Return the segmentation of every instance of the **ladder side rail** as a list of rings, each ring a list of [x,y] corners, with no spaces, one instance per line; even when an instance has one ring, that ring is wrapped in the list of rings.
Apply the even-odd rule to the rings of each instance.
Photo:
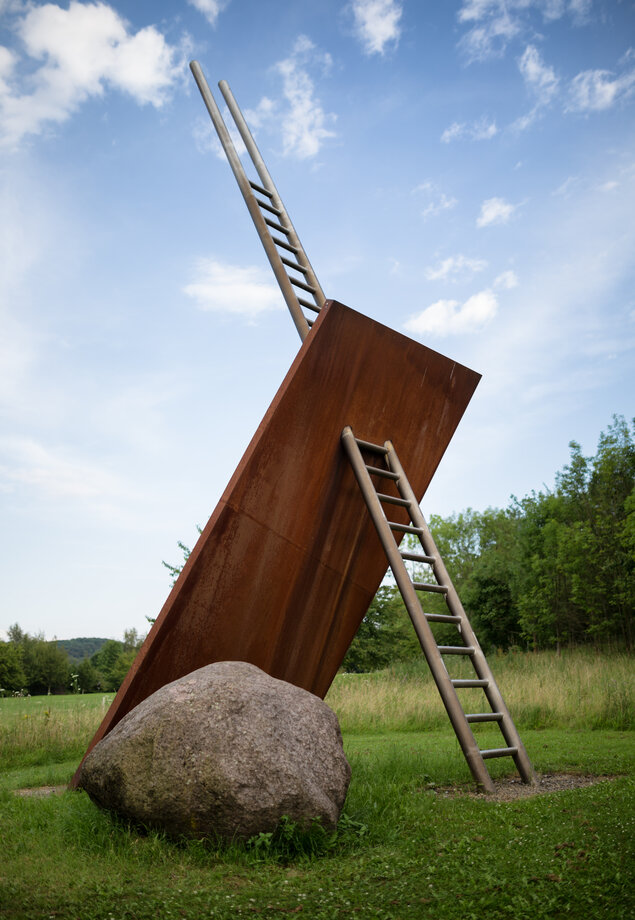
[[[220,80],[219,87],[240,134],[264,187],[271,193],[274,206],[282,213],[280,221],[289,231],[289,241],[298,251],[300,267],[305,275],[309,284],[315,291],[313,295],[319,309],[323,306],[326,298],[319,282],[276,187],[236,100],[226,80]]]
[[[305,339],[310,327],[299,304],[292,285],[281,261],[280,256],[252,190],[250,184],[223,118],[200,67],[197,61],[191,61],[190,67],[222,146],[251,216],[256,229],[301,340]]]
[[[513,755],[514,761],[523,782],[527,784],[537,784],[537,777],[510,713],[454,586],[444,562],[437,548],[424,516],[391,442],[385,442],[390,451],[387,455],[388,466],[400,477],[396,484],[400,494],[411,502],[411,520],[422,532],[420,540],[426,555],[435,558],[431,564],[437,583],[447,586],[446,603],[452,615],[460,617],[460,631],[465,645],[473,647],[474,651],[471,656],[478,679],[487,680],[487,686],[483,688],[493,712],[503,713],[503,718],[498,724],[508,746],[517,748],[517,754]]]
[[[469,726],[457,695],[452,685],[444,662],[431,629],[422,611],[420,602],[403,561],[351,428],[347,426],[343,431],[341,438],[357,481],[381,542],[426,659],[474,780],[488,792],[494,792],[495,788],[483,761],[474,736]]]

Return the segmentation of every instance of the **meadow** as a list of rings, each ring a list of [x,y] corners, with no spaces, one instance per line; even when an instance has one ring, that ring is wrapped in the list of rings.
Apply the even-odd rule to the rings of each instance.
[[[300,915],[318,920],[345,917],[443,920],[481,918],[629,918],[634,915],[634,673],[632,657],[586,650],[556,653],[509,653],[490,660],[537,772],[597,776],[595,784],[506,801],[475,795],[467,767],[423,663],[407,663],[372,674],[338,676],[326,699],[339,716],[353,774],[347,802],[336,834],[327,834],[317,827],[305,833],[283,823],[276,835],[262,834],[245,844],[172,841],[155,832],[132,827],[95,807],[84,793],[67,791],[49,796],[17,795],[15,791],[67,784],[112,697],[104,694],[0,699],[0,918],[32,920],[53,917],[65,920],[155,920]],[[512,773],[511,760],[488,761],[493,776],[501,780]]]

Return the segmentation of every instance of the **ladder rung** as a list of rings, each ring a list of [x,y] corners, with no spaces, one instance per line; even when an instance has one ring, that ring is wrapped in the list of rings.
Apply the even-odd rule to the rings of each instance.
[[[384,469],[366,465],[366,469],[367,469],[370,475],[378,475],[384,478],[387,478],[396,481],[400,479],[399,475],[389,470]]]
[[[400,551],[402,558],[413,561],[422,563],[431,564],[436,561],[435,557],[406,551]]]
[[[313,304],[303,299],[298,297],[297,299],[299,304],[300,304],[308,309],[310,309],[318,314],[322,308],[313,303]]]
[[[436,585],[428,583],[422,582],[413,582],[413,587],[417,590],[425,591],[433,593],[438,593],[447,594],[448,590],[448,587],[444,585]]]
[[[466,720],[470,723],[496,721],[501,721],[503,718],[503,713],[497,712],[491,712],[487,713],[478,713],[466,714]]]
[[[280,210],[256,198],[256,201],[259,207],[268,211],[279,217],[283,213]]]
[[[480,687],[485,688],[489,686],[489,681],[485,679],[452,679],[451,684],[456,688],[461,688]]]
[[[250,180],[250,185],[253,190],[265,195],[270,199],[274,198],[273,197],[273,193],[269,191],[263,187],[251,181]]]
[[[265,222],[268,226],[277,231],[283,233],[288,236],[291,234],[291,230],[285,227],[278,223],[267,218],[265,218]]]
[[[272,236],[271,238],[275,245],[279,246],[297,255],[299,251],[298,249],[287,242],[280,239]]]
[[[304,282],[289,275],[289,279],[293,285],[302,289],[312,294],[316,294],[316,289],[313,287],[308,285]]]
[[[419,535],[423,535],[423,530],[412,525],[407,525],[401,524],[394,522],[388,521],[389,527],[393,530],[405,533],[411,533]]]
[[[282,256],[281,259],[282,263],[289,267],[302,273],[306,276],[308,273],[308,269],[302,267],[299,263],[289,260]]]
[[[315,319],[307,317],[305,317],[305,319],[309,327],[310,327],[314,324],[315,320]]]
[[[457,624],[461,622],[461,617],[447,614],[424,613],[424,615],[428,621],[435,622],[453,623],[457,623]]]
[[[512,756],[518,753],[518,747],[507,747],[505,748],[500,748],[481,750],[480,754],[483,759],[487,759],[508,756]]]
[[[473,646],[437,646],[440,653],[443,654],[472,655],[473,655],[475,650]]]
[[[381,502],[382,501],[392,504],[405,507],[410,507],[410,502],[409,500],[393,496],[382,493],[377,493],[377,496]]]
[[[388,448],[382,445],[378,445],[355,437],[355,441],[360,448],[369,450],[374,452],[380,454],[384,455],[388,453]]]

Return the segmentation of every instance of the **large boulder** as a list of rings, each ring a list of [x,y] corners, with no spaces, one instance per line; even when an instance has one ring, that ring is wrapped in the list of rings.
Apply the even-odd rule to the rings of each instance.
[[[164,829],[171,835],[236,837],[245,838],[275,829],[283,815],[304,826],[317,817],[325,827],[334,828],[344,803],[351,772],[344,753],[337,717],[319,697],[286,682],[272,678],[257,667],[244,662],[218,662],[202,668],[159,689],[129,713],[95,746],[82,765],[78,783],[96,803],[136,822]]]

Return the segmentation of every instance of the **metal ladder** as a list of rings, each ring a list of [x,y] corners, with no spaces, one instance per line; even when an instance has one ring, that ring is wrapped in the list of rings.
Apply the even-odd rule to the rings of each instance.
[[[304,310],[318,314],[326,299],[318,280],[238,105],[226,81],[219,81],[219,87],[261,183],[249,180],[221,114],[198,62],[192,60],[190,67],[253,221],[297,330],[303,341],[316,317],[306,316]]]
[[[474,780],[486,792],[495,792],[495,786],[483,761],[490,758],[511,756],[523,782],[535,785],[537,778],[509,712],[431,535],[414,493],[390,441],[378,445],[356,438],[351,428],[346,426],[341,437],[345,449],[427,661]],[[490,749],[479,749],[470,723],[496,722],[503,736],[506,746]],[[456,690],[481,687],[491,708],[489,712],[465,713]],[[448,672],[443,656],[469,656],[477,677],[470,679],[452,679]],[[450,623],[456,626],[462,644],[450,646],[438,645],[431,627],[430,622]],[[424,613],[417,591],[434,592],[444,596],[448,609],[448,614]],[[426,564],[431,568],[436,583],[413,581],[403,560]],[[393,532],[416,535],[424,553],[400,550]],[[389,521],[384,511],[383,504],[391,504],[407,509],[411,523],[407,525]],[[398,494],[379,492],[372,479],[379,479],[394,485]],[[361,451],[378,457],[383,466],[368,464]]]

